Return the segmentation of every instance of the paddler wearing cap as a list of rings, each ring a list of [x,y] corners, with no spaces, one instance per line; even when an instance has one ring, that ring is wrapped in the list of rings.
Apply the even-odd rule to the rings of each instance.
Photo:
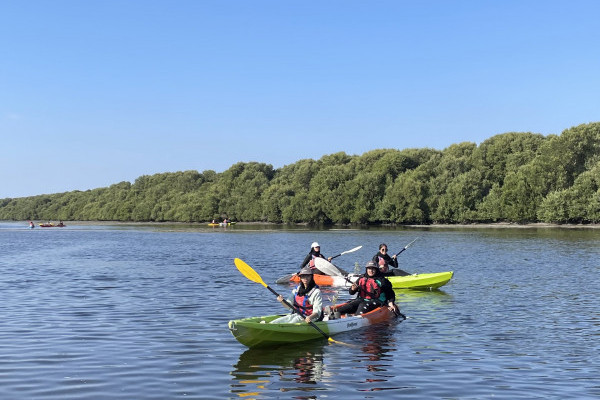
[[[297,323],[303,321],[307,323],[319,321],[322,317],[322,295],[318,285],[315,284],[313,277],[313,270],[308,267],[303,267],[299,273],[300,278],[300,282],[298,286],[292,290],[291,295],[287,300],[288,304],[292,304],[296,310],[298,310],[300,314],[294,312],[278,318],[269,323]],[[287,306],[284,302],[283,296],[279,295],[277,298],[286,308]]]
[[[352,295],[359,293],[357,297],[337,309],[340,313],[353,313],[357,315],[370,311],[380,306],[385,305],[392,311],[399,315],[399,310],[395,302],[395,294],[389,280],[381,274],[377,264],[372,261],[366,263],[365,274],[358,279],[349,289],[349,294]]]
[[[327,258],[321,254],[320,250],[320,246],[318,242],[313,242],[311,245],[311,250],[305,258],[299,268],[303,268],[307,266],[311,268],[314,274],[319,274],[324,275],[324,273],[315,267],[315,263],[314,258],[323,258],[328,260],[326,261],[331,261],[332,257]]]

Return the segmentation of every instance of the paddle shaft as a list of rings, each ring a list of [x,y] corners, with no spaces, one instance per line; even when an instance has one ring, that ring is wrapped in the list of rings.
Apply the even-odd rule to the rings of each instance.
[[[351,253],[360,249],[361,247],[362,249],[362,245],[347,251],[345,251],[330,258],[333,259],[345,254]]]
[[[287,283],[294,275],[298,275],[300,273],[298,272],[294,274],[290,274],[277,279],[275,283]],[[330,258],[332,259],[336,258],[342,255],[354,252],[362,248],[362,245],[361,245],[347,251],[345,251]],[[300,269],[304,268],[301,264]],[[325,257],[322,258],[326,259]]]
[[[418,238],[416,238],[397,253],[396,252],[396,256],[397,256],[403,252],[413,244]]]

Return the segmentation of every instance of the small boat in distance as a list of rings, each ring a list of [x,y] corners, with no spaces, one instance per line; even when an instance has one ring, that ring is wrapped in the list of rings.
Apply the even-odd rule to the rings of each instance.
[[[215,222],[213,219],[213,222],[209,223],[208,222],[208,226],[213,227],[225,227],[229,226],[234,225],[237,223],[232,221],[228,220],[221,222]]]
[[[57,224],[56,225],[50,222],[42,223],[39,224],[39,226],[44,228],[53,227],[66,227],[66,225],[62,222],[64,221],[61,221]]]

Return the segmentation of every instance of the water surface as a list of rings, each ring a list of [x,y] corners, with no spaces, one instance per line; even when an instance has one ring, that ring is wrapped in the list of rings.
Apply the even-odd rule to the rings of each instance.
[[[70,225],[65,228],[26,229],[26,223],[0,223],[0,321],[0,398],[55,399],[213,399],[337,398],[364,399],[389,397],[467,399],[597,398],[600,394],[598,379],[600,328],[598,285],[600,231],[588,229],[445,229],[293,230],[249,227],[213,228],[179,225]],[[286,294],[292,287],[272,283],[280,276],[295,271],[314,240],[321,242],[323,253],[330,256],[363,244],[362,250],[335,259],[337,264],[348,271],[370,259],[383,241],[395,252],[418,237],[414,245],[400,255],[401,267],[412,272],[455,271],[453,280],[437,292],[397,291],[398,301],[408,320],[343,334],[335,339],[359,345],[355,349],[318,340],[275,349],[249,350],[237,342],[226,328],[229,319],[277,313],[283,310],[268,290],[239,274],[232,261],[236,256],[243,259],[277,290]],[[348,299],[346,291],[323,288],[327,298]]]

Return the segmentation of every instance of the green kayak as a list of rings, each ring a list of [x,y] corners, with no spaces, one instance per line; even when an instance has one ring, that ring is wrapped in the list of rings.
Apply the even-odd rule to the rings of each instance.
[[[270,324],[269,322],[282,315],[272,315],[268,316],[247,318],[229,321],[228,327],[235,338],[244,345],[251,348],[260,347],[275,346],[284,344],[324,338],[322,334],[309,324],[301,323]],[[394,319],[395,315],[385,307],[380,307],[365,314],[357,316],[344,316],[340,318],[314,323],[329,336]]]
[[[436,289],[446,284],[453,276],[453,271],[448,271],[446,272],[417,274],[405,276],[387,276],[388,280],[391,282],[394,289],[406,289],[427,290]]]

